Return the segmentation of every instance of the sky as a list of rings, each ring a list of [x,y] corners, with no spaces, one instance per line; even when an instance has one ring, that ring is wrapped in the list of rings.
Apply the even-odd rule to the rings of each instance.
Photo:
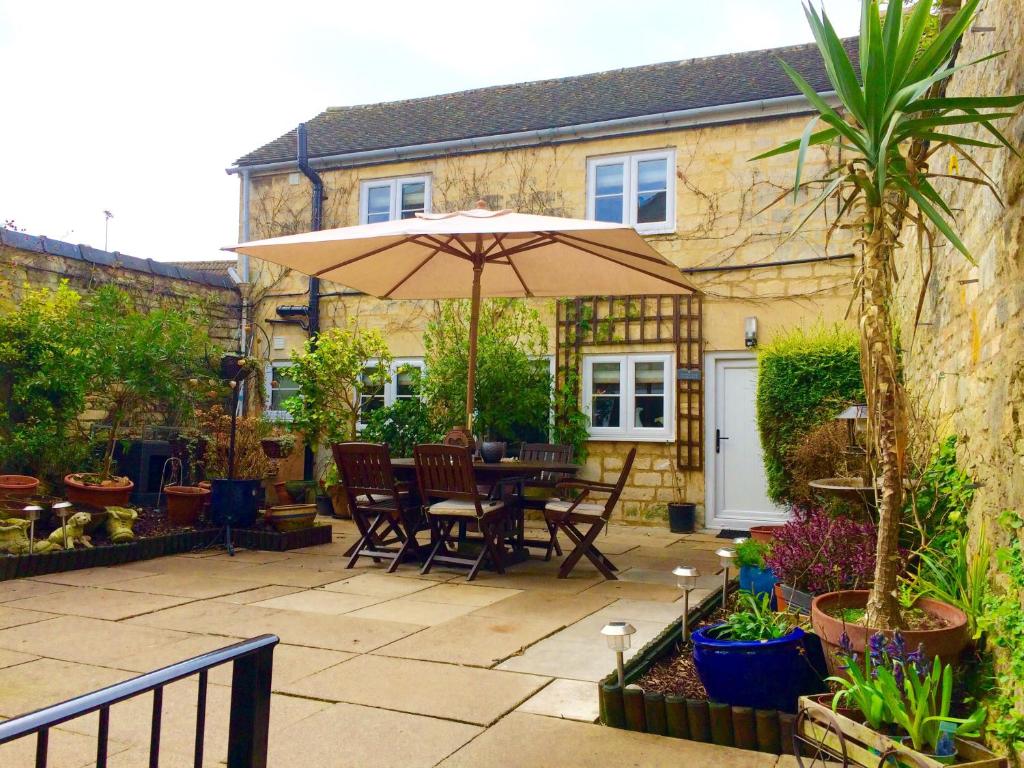
[[[0,223],[10,220],[29,233],[104,248],[104,210],[110,210],[108,249],[161,260],[196,260],[227,256],[218,249],[237,241],[239,180],[224,171],[238,157],[284,133],[328,107],[395,100],[481,87],[805,42],[811,37],[798,0],[647,0],[643,3],[600,0],[518,0],[514,3],[459,0],[364,2],[182,0],[174,3],[88,1],[0,0]],[[860,0],[824,0],[840,35],[855,34]]]

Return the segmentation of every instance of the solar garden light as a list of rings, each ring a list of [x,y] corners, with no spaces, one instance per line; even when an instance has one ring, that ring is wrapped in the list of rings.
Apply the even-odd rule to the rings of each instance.
[[[720,559],[720,563],[723,569],[723,583],[722,606],[725,609],[726,603],[728,589],[729,573],[731,566],[736,557],[736,553],[734,549],[724,548],[720,548],[714,552]]]
[[[29,531],[29,554],[34,554],[34,533],[35,523],[43,510],[42,506],[30,505],[23,508],[25,518],[30,522]]]
[[[616,653],[618,682],[620,688],[624,688],[624,652],[630,648],[631,636],[637,631],[630,623],[621,621],[614,621],[607,624],[602,628],[601,633],[606,639],[609,648]]]
[[[52,504],[52,510],[54,514],[60,517],[61,523],[64,549],[67,549],[67,543],[66,522],[67,518],[71,513],[72,503],[67,501],[63,501]]]
[[[688,624],[689,602],[690,592],[697,586],[697,579],[700,575],[697,568],[686,566],[679,566],[674,569],[672,573],[676,576],[677,586],[684,591],[684,605],[682,617],[682,641],[685,645],[689,640],[689,629]]]

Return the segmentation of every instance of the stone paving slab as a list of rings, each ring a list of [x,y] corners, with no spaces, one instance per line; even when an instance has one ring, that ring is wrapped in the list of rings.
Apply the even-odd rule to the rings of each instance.
[[[598,690],[596,685],[590,682],[562,679],[556,679],[518,707],[515,711],[592,723],[596,722],[599,716]]]
[[[9,718],[75,697],[132,677],[134,673],[88,665],[45,658],[0,669],[0,715]]]
[[[54,614],[41,612],[24,608],[15,608],[4,605],[0,605],[0,629],[28,624],[54,618]]]
[[[602,581],[586,591],[583,596],[598,596],[610,599],[619,599],[626,598],[672,602],[679,598],[681,594],[677,587],[664,585],[629,581],[621,579],[613,581]]]
[[[215,598],[216,601],[240,604],[249,604],[302,591],[301,587],[293,587],[278,585],[267,585],[269,586],[259,587],[241,592],[223,595]]]
[[[421,602],[415,599],[418,592],[408,596],[387,601],[352,611],[349,615],[356,617],[408,623],[426,626],[434,626],[475,611],[475,605],[456,605],[433,602]]]
[[[284,686],[281,690],[295,695],[377,707],[480,725],[488,725],[516,707],[548,682],[550,678],[429,662],[363,654],[347,662]]]
[[[370,572],[360,574],[324,585],[323,590],[388,599],[404,596],[433,587],[437,584],[431,580],[417,578],[395,579],[392,574]]]
[[[548,620],[560,626],[565,626],[607,606],[613,600],[593,594],[591,589],[577,595],[567,596],[549,592],[539,591],[525,592],[475,610],[473,615],[510,619],[525,617],[536,620]]]
[[[648,768],[700,765],[718,768],[774,768],[777,756],[663,737],[514,711],[453,755],[439,764],[439,768],[532,768],[557,765],[561,768],[593,768],[597,766],[625,766]]]
[[[194,599],[206,599],[253,589],[258,587],[270,585],[267,581],[258,579],[246,580],[218,577],[211,577],[201,572],[192,573],[164,573],[108,584],[106,588],[115,590],[160,595],[166,595]]]
[[[9,650],[0,648],[0,668],[14,666],[35,660],[39,656]]]
[[[382,599],[363,595],[328,592],[323,590],[306,590],[282,596],[275,597],[251,604],[261,607],[334,615],[338,615],[352,612],[378,602]],[[407,623],[423,623],[410,621]],[[391,620],[399,620],[392,617]]]
[[[51,593],[64,591],[64,587],[57,585],[29,579],[19,579],[0,582],[0,603],[6,603],[25,598],[36,597]]]
[[[49,574],[33,577],[33,580],[68,586],[101,586],[140,577],[155,575],[155,571],[127,565],[98,567],[60,573]]]
[[[146,652],[188,638],[186,633],[157,629],[77,616],[58,616],[46,621],[0,630],[0,648],[25,653],[44,653],[48,658],[107,666],[118,666],[115,662],[125,655]]]
[[[484,607],[518,594],[522,594],[521,590],[492,587],[477,586],[473,583],[466,584],[449,582],[432,586],[415,594],[415,600],[422,602],[434,602],[455,605],[468,605],[476,607]]]
[[[48,742],[47,768],[84,768],[95,765],[96,740],[83,735],[69,732],[60,729],[51,729]],[[37,742],[36,737],[26,737],[0,746],[0,766],[15,768],[35,765],[36,748]],[[133,765],[127,762],[118,762],[116,758],[122,755],[129,749],[129,745],[111,740],[108,744],[108,767]],[[140,762],[134,763],[135,766],[148,764],[147,758],[143,758]]]
[[[268,764],[277,768],[309,768],[313,766],[337,768],[431,768],[482,732],[480,727],[437,718],[414,715],[370,707],[340,703],[301,721],[271,739]]]
[[[59,591],[6,603],[6,607],[17,607],[59,614],[66,614],[111,620],[115,621],[156,611],[188,602],[187,598],[141,593],[136,593],[100,588],[63,588]]]
[[[308,588],[316,587],[339,580],[337,572],[295,560],[289,560],[270,564],[252,566],[247,569],[246,578],[253,578],[265,584],[272,584]]]
[[[330,668],[357,657],[351,653],[279,643],[275,648],[272,682],[274,692],[282,690],[283,686]],[[211,683],[231,687],[232,664],[226,664],[211,670],[209,678]]]

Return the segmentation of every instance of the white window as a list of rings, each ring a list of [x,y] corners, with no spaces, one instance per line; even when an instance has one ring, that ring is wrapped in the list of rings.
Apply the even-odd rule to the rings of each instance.
[[[391,405],[399,399],[410,399],[418,396],[415,387],[415,373],[413,369],[424,370],[424,362],[422,358],[398,358],[392,361],[390,369],[390,377],[383,387],[373,388],[368,387],[360,393],[360,429],[364,427],[366,418],[372,411],[384,406]],[[376,370],[376,366],[372,365],[364,373],[364,381],[369,373]]]
[[[587,172],[587,217],[594,220],[629,224],[644,234],[675,232],[674,192],[675,170],[674,149],[624,155],[589,158]]]
[[[597,355],[584,357],[583,386],[583,409],[590,421],[590,438],[603,440],[670,441],[674,439],[673,381],[674,371],[672,354],[632,354],[628,355]]]
[[[270,362],[265,369],[265,416],[269,419],[277,421],[290,421],[292,418],[290,413],[283,408],[284,401],[298,394],[298,386],[287,374],[287,369],[293,364],[289,361]]]
[[[367,181],[361,182],[360,193],[360,223],[365,224],[411,218],[417,213],[430,211],[430,176],[417,176]]]

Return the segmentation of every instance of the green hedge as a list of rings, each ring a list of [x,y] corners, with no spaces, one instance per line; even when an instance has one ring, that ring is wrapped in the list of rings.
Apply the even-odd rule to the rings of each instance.
[[[840,325],[793,330],[760,349],[757,397],[757,417],[764,457],[769,496],[775,503],[786,504],[792,500],[791,481],[785,467],[785,458],[788,452],[809,430],[835,416],[850,405],[864,402],[864,394],[860,371],[859,342],[855,331]]]

